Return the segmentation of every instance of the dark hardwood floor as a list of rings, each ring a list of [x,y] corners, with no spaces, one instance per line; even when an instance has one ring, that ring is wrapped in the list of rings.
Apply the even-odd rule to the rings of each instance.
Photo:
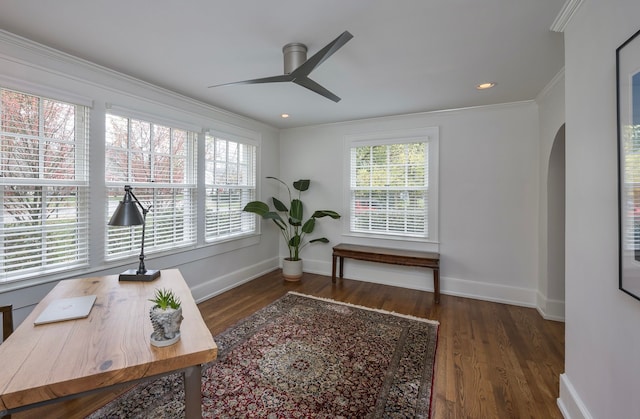
[[[564,323],[544,320],[535,309],[442,295],[440,305],[433,304],[433,293],[424,292],[345,279],[333,285],[330,277],[306,273],[299,283],[284,282],[278,270],[198,304],[201,312],[213,336],[290,291],[294,291],[380,309],[432,319],[440,321],[433,400],[433,418],[563,418],[555,402],[558,396],[559,376],[564,370]],[[84,398],[13,415],[13,419],[52,417],[68,418],[83,417],[113,397],[112,393]]]

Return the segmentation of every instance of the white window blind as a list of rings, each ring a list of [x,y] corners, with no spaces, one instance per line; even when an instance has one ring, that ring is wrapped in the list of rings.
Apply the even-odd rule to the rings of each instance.
[[[131,185],[136,196],[145,207],[152,206],[146,220],[145,254],[178,247],[196,244],[196,166],[195,149],[197,137],[196,133],[123,116],[106,114],[105,139],[106,143],[105,166],[107,193],[107,223],[124,194],[124,185]],[[107,227],[106,259],[114,259],[139,254],[142,226],[132,227]]]
[[[206,208],[205,223],[205,241],[210,242],[226,239],[231,237],[255,232],[256,228],[255,215],[241,211],[247,203],[255,199],[256,193],[256,145],[227,139],[207,134],[206,138],[205,167]]]
[[[88,189],[87,150],[89,127],[89,109],[86,107],[5,89],[0,89],[0,196],[3,208],[0,230],[0,283],[88,265]]]
[[[410,237],[422,239],[435,239],[430,223],[434,220],[434,214],[429,214],[436,203],[432,201],[433,193],[430,182],[431,140],[427,137],[363,141],[353,142],[350,146],[350,232],[355,233],[370,234],[374,235]]]

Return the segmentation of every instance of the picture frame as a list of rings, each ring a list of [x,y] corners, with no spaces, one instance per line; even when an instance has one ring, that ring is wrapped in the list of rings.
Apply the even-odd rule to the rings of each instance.
[[[618,162],[619,250],[619,289],[640,301],[640,29],[616,49],[617,114]]]

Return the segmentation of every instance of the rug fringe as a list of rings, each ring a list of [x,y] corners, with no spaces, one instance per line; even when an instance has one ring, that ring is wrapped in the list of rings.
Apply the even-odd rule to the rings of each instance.
[[[314,296],[293,291],[289,291],[288,294],[290,294],[333,303],[352,307],[396,316],[401,317],[432,324],[435,325],[440,325],[439,321],[419,317],[385,310],[358,305],[346,302],[339,301],[328,298]]]

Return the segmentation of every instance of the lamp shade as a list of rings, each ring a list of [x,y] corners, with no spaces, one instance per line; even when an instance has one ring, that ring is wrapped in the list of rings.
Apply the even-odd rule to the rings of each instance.
[[[111,226],[126,226],[143,225],[145,221],[143,216],[140,212],[137,202],[133,200],[130,190],[126,190],[124,198],[119,204],[112,216],[108,224]]]

